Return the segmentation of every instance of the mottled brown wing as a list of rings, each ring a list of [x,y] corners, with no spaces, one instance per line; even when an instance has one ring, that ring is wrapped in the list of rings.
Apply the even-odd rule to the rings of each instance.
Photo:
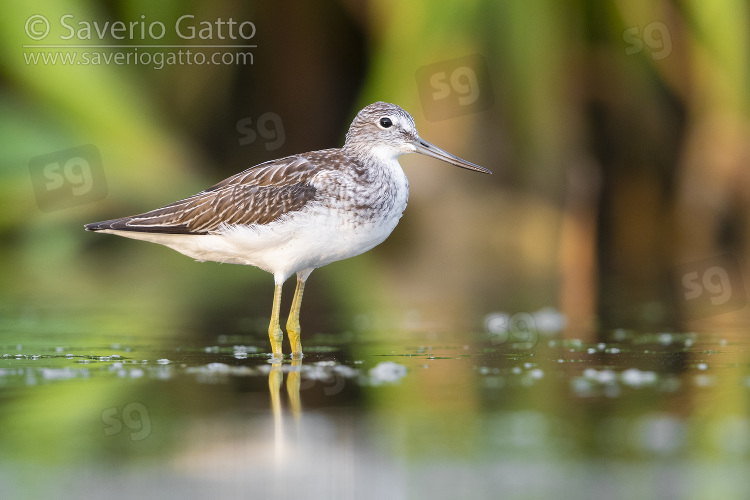
[[[86,229],[95,231],[105,229],[182,234],[206,234],[216,230],[225,224],[267,224],[286,214],[300,210],[315,197],[316,189],[310,181],[321,165],[300,154],[285,158],[260,164],[230,177],[195,195],[143,214],[85,225]]]

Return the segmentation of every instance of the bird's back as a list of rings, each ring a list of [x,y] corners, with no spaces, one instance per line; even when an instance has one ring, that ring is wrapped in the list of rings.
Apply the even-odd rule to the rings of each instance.
[[[287,214],[303,209],[306,204],[315,198],[317,190],[311,181],[315,175],[330,169],[330,165],[315,158],[326,151],[296,155],[260,164],[240,172],[192,196],[151,211],[136,215],[88,224],[84,228],[93,231],[105,230],[198,235],[215,232],[226,226],[268,224]]]

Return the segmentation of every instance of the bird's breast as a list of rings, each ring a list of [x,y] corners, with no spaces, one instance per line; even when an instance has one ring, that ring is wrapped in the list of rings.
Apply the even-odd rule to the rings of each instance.
[[[354,231],[366,231],[380,228],[382,226],[390,227],[389,234],[395,226],[405,209],[408,201],[408,180],[396,161],[396,168],[366,168],[353,170],[344,174],[335,172],[325,181],[325,188],[321,190],[321,202],[336,213],[340,224]]]

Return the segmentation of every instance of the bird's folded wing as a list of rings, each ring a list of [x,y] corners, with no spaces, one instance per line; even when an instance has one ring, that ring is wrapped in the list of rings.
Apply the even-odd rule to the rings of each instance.
[[[316,172],[316,165],[300,154],[258,165],[232,176],[205,190],[190,197],[142,214],[85,225],[86,229],[95,231],[103,229],[183,234],[208,234],[226,225],[240,225],[267,224],[282,216],[299,210],[315,197],[316,190],[311,181]]]

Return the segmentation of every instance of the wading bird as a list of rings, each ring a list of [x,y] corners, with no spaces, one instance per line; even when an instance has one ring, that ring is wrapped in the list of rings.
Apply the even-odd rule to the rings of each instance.
[[[420,138],[411,115],[397,105],[377,101],[362,109],[353,120],[342,148],[303,153],[259,164],[224,180],[190,197],[142,214],[88,224],[85,229],[162,244],[199,261],[252,265],[274,274],[275,288],[269,335],[274,358],[281,358],[283,337],[279,320],[282,285],[292,274],[297,274],[297,285],[286,327],[294,359],[302,356],[299,316],[305,282],[313,270],[330,263],[358,255],[383,242],[395,228],[407,205],[408,181],[398,161],[402,154],[421,153],[463,168],[489,174],[489,170],[461,159]]]

